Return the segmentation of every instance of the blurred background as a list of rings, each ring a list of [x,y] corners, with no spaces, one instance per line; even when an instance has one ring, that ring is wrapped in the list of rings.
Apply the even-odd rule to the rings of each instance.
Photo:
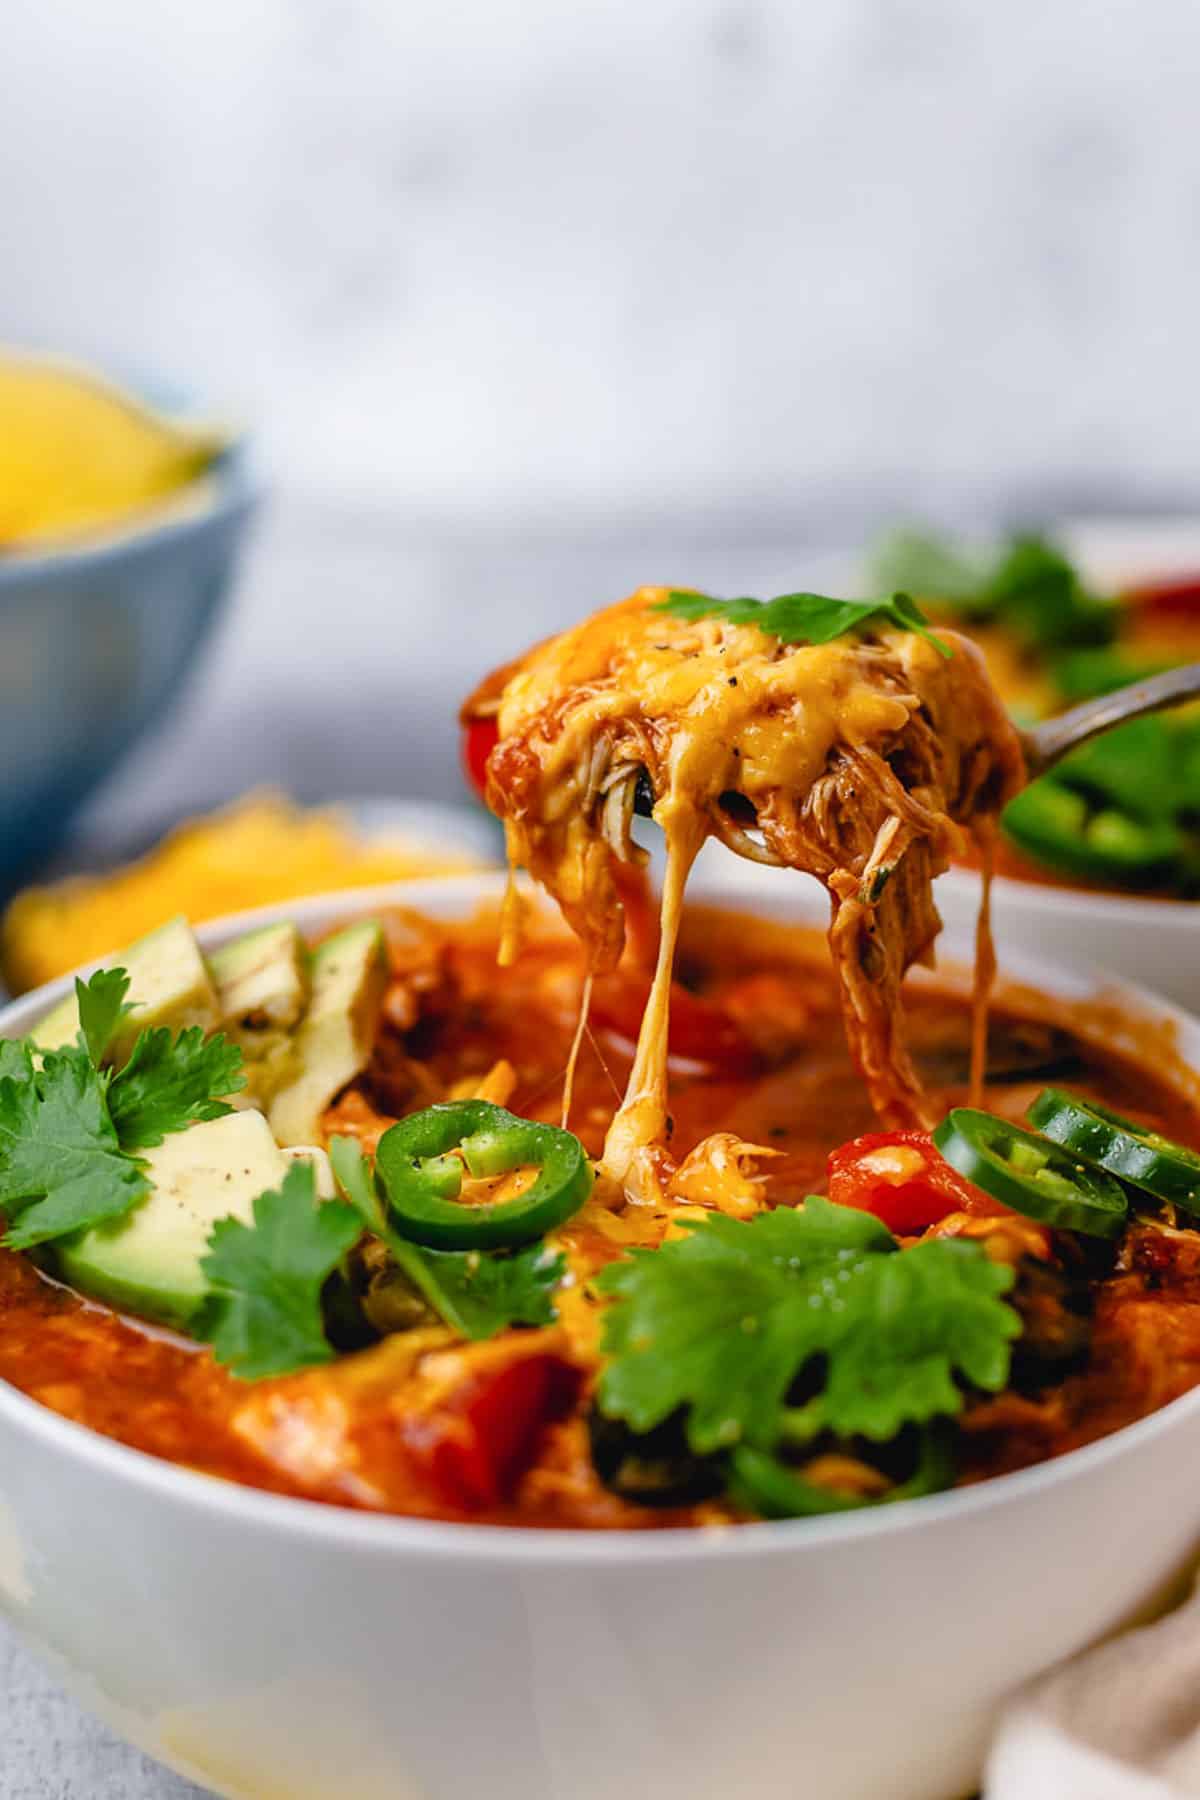
[[[988,533],[1016,522],[1180,519],[1200,503],[1190,355],[1200,303],[1200,136],[1194,128],[1200,13],[1190,0],[1014,0],[644,0],[637,7],[547,0],[206,0],[53,0],[6,16],[0,120],[0,342],[71,352],[109,370],[167,380],[248,427],[265,499],[231,602],[176,693],[79,814],[74,844],[135,843],[176,816],[272,781],[304,800],[363,794],[462,802],[454,707],[479,674],[537,636],[645,580],[756,594],[855,582],[864,544],[899,519]]]

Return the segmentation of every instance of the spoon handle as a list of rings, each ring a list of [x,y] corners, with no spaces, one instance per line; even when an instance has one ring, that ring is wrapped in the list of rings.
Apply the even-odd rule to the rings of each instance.
[[[1200,662],[1180,666],[1086,702],[1036,726],[1021,735],[1030,779],[1037,777],[1058,762],[1066,754],[1091,738],[1135,718],[1200,697]]]

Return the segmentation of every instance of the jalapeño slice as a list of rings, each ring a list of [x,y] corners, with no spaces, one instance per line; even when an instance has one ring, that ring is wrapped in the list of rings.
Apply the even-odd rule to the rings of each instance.
[[[1114,1175],[1161,1201],[1170,1202],[1193,1214],[1200,1214],[1200,1154],[1097,1103],[1054,1088],[1043,1090],[1028,1112],[1029,1120],[1042,1134],[1084,1162]]]
[[[1072,1156],[1041,1136],[982,1111],[962,1108],[953,1110],[932,1135],[945,1159],[990,1196],[1020,1213],[1052,1227],[1107,1238],[1119,1234],[1128,1210],[1123,1188],[1109,1175]]]
[[[581,1142],[571,1133],[550,1125],[521,1118],[492,1103],[475,1099],[437,1104],[401,1120],[382,1135],[376,1154],[376,1170],[388,1200],[392,1224],[403,1237],[436,1249],[459,1250],[511,1248],[531,1242],[563,1223],[579,1209],[591,1190],[594,1175]],[[473,1177],[490,1177],[531,1165],[537,1176],[525,1192],[505,1202],[470,1204],[460,1199],[463,1164]]]

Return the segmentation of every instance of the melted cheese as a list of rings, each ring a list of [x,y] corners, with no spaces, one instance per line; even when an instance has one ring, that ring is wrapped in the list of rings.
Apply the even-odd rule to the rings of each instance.
[[[624,1098],[607,1131],[601,1167],[606,1176],[623,1183],[633,1168],[637,1152],[662,1139],[667,1125],[667,1067],[670,990],[687,876],[707,833],[699,819],[685,813],[682,817],[668,817],[665,827],[667,835],[667,864],[663,887],[660,942],[653,981],[638,1039],[635,1057]]]
[[[502,740],[527,734],[538,747],[544,782],[561,786],[558,803],[563,807],[581,770],[581,754],[600,739],[669,769],[671,789],[705,803],[732,789],[752,798],[780,789],[805,790],[821,774],[834,742],[867,743],[903,729],[919,701],[900,686],[892,693],[863,685],[858,640],[783,649],[755,628],[708,619],[692,623],[650,610],[666,590],[645,589],[536,650],[504,689],[497,717]],[[933,668],[942,660],[925,644]]]
[[[827,885],[833,908],[831,939],[851,1046],[877,1109],[888,1124],[921,1122],[924,1099],[904,1046],[898,983],[912,960],[928,959],[940,924],[929,895],[930,882],[959,842],[958,827],[989,819],[1022,783],[1020,746],[972,644],[947,632],[950,659],[920,635],[892,630],[845,636],[820,646],[783,644],[753,626],[711,618],[691,622],[658,610],[665,590],[644,589],[537,648],[488,683],[466,710],[495,712],[500,739],[489,763],[489,799],[504,822],[510,865],[525,867],[548,888],[587,947],[592,972],[610,970],[620,957],[625,929],[613,862],[638,858],[628,830],[638,776],[648,779],[668,855],[657,966],[625,1100],[608,1133],[603,1170],[629,1188],[640,1153],[662,1138],[666,1122],[667,1022],[674,951],[687,874],[706,835],[715,834],[743,855],[810,871]],[[507,918],[505,956],[512,955],[520,922],[515,904]]]

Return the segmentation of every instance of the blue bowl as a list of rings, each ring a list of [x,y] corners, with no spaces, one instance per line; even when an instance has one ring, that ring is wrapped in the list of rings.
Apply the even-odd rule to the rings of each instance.
[[[8,889],[58,842],[76,809],[175,698],[228,594],[255,500],[246,444],[235,441],[206,471],[198,505],[179,515],[171,507],[190,492],[183,488],[141,526],[78,548],[0,557],[0,892]]]

